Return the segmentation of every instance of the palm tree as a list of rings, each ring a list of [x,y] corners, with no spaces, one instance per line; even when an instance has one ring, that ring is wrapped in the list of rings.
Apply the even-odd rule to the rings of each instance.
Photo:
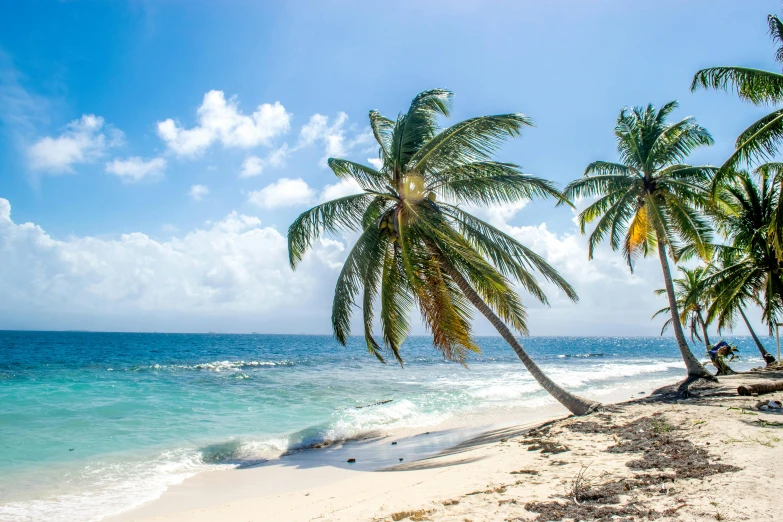
[[[548,181],[521,173],[517,165],[493,161],[492,156],[506,138],[518,136],[532,121],[520,113],[472,118],[441,130],[436,121],[439,116],[448,116],[452,95],[448,90],[427,90],[414,98],[408,111],[391,120],[372,110],[369,115],[371,128],[379,147],[381,165],[378,169],[342,159],[330,158],[328,164],[337,176],[354,178],[363,189],[362,193],[329,201],[302,213],[288,229],[289,259],[294,269],[310,246],[324,233],[351,231],[360,233],[337,280],[332,312],[332,324],[336,339],[344,345],[350,333],[350,318],[355,304],[362,307],[365,339],[368,351],[384,362],[383,349],[372,333],[376,301],[380,301],[380,321],[385,349],[402,365],[401,346],[409,332],[409,313],[415,305],[420,310],[424,323],[432,333],[434,346],[446,359],[465,363],[468,351],[479,352],[471,331],[472,306],[485,316],[510,345],[535,379],[573,414],[588,414],[598,403],[577,397],[557,385],[533,362],[506,324],[524,334],[528,332],[526,311],[512,284],[516,281],[543,304],[549,301],[531,271],[535,270],[574,301],[578,299],[574,290],[544,259],[508,235],[462,209],[459,204],[501,204],[538,197],[553,197],[561,202],[562,194]]]
[[[709,267],[698,267],[691,269],[681,266],[677,266],[684,276],[674,280],[675,293],[679,314],[680,325],[689,327],[691,340],[696,341],[704,341],[707,352],[711,347],[707,327],[707,323],[702,312],[708,309],[711,298],[711,291],[709,285]],[[672,320],[669,307],[665,307],[655,313],[653,319],[659,315],[667,315],[671,316],[664,323],[661,330],[661,336],[671,326]],[[655,295],[666,295],[666,289],[657,289]]]
[[[783,143],[783,105],[783,74],[775,72],[736,66],[723,66],[704,69],[697,72],[692,80],[691,91],[700,88],[709,88],[728,91],[733,90],[740,98],[758,106],[779,105],[776,109],[755,122],[739,135],[736,141],[734,152],[717,173],[715,179],[716,185],[743,164],[749,164],[755,160],[767,161],[775,156]],[[777,16],[768,15],[769,34],[778,46],[775,57],[777,62],[783,63],[783,23]],[[770,228],[769,233],[779,255],[783,257],[783,211],[774,213],[773,220],[775,226]],[[775,183],[783,185],[783,174],[779,171],[775,178]],[[783,208],[783,201],[776,208]],[[783,199],[783,191],[778,195]]]
[[[725,294],[721,301],[714,301],[708,310],[708,320],[717,322],[718,333],[727,328],[733,329],[738,315],[741,317],[767,366],[775,363],[775,357],[767,351],[756,334],[749,321],[745,312],[749,303],[759,305],[758,299],[750,293],[751,289],[746,287],[732,294]],[[737,250],[729,248],[722,248],[716,261],[716,278],[714,274],[709,284],[717,284],[720,292],[727,287],[719,278],[724,274],[724,269],[735,264],[737,256]],[[731,295],[731,299],[726,297]]]
[[[713,210],[718,229],[730,241],[730,245],[721,248],[720,259],[722,265],[712,278],[712,284],[715,290],[715,302],[710,311],[710,316],[717,316],[719,326],[730,325],[736,312],[742,316],[763,356],[768,362],[771,357],[758,340],[745,316],[744,307],[749,303],[756,303],[762,308],[762,321],[768,325],[771,335],[775,324],[783,311],[783,265],[774,244],[769,241],[769,231],[774,225],[774,216],[777,212],[781,189],[771,180],[783,173],[783,163],[767,163],[756,169],[753,177],[746,172],[734,172],[732,176],[734,183],[722,185],[718,196],[719,203]],[[760,179],[757,184],[754,177]]]
[[[676,262],[684,252],[695,252],[707,259],[710,250],[711,228],[699,211],[707,204],[708,187],[715,168],[704,166],[693,166],[682,163],[696,147],[713,144],[710,134],[689,117],[670,125],[665,120],[677,106],[677,102],[669,102],[657,110],[651,105],[622,110],[618,116],[615,132],[620,162],[597,161],[588,165],[582,178],[570,183],[563,194],[569,199],[599,196],[597,200],[579,214],[581,232],[585,233],[586,225],[597,219],[597,223],[588,240],[588,256],[591,260],[595,248],[607,235],[613,250],[621,249],[632,272],[635,260],[657,248],[665,285],[675,337],[690,378],[714,378],[692,354],[684,337],[667,257],[667,248]]]

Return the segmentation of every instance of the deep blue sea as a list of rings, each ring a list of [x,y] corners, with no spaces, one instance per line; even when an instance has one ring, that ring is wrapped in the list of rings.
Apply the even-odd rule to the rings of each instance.
[[[499,338],[479,338],[482,353],[471,356],[468,368],[441,360],[426,337],[410,338],[404,346],[405,367],[381,364],[366,352],[362,339],[355,338],[344,348],[327,336],[41,332],[0,332],[0,520],[97,520],[158,497],[167,487],[201,471],[274,459],[289,450],[324,442],[348,440],[370,433],[388,433],[469,422],[480,416],[518,416],[521,423],[533,411],[555,405],[530,377],[509,347]],[[522,340],[533,358],[556,380],[576,393],[604,400],[621,390],[649,388],[676,380],[685,372],[672,338],[532,338]],[[750,338],[735,338],[744,360],[732,365],[739,370],[762,364]],[[773,351],[775,341],[764,337],[768,350]],[[383,405],[357,407],[392,399]],[[703,346],[693,349],[701,357]]]

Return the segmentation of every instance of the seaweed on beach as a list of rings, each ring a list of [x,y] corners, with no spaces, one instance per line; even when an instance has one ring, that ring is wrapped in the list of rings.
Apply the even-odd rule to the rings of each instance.
[[[529,445],[528,451],[541,451],[541,454],[557,454],[569,451],[569,447],[554,441],[546,440],[542,438],[523,439],[520,444]]]
[[[652,520],[662,517],[661,513],[651,509],[646,509],[635,506],[606,506],[587,504],[552,502],[530,502],[524,505],[526,510],[538,514],[536,522],[549,522],[569,519],[574,520],[602,520],[625,521],[638,520],[642,518]],[[520,518],[515,520],[524,520]]]
[[[617,444],[606,449],[609,453],[641,453],[642,457],[625,463],[629,468],[641,470],[672,470],[678,479],[693,478],[702,478],[720,473],[738,471],[738,467],[717,462],[717,458],[712,457],[706,449],[700,448],[679,434],[680,429],[667,423],[661,415],[638,419],[616,429],[614,433],[621,441]]]
[[[588,434],[611,433],[613,428],[609,425],[592,421],[584,421],[580,422],[573,422],[565,426],[569,429],[574,432]]]
[[[538,514],[537,521],[544,522],[567,519],[574,520],[652,520],[665,516],[673,515],[681,506],[661,512],[646,508],[640,503],[621,505],[621,495],[626,495],[635,490],[643,490],[648,493],[669,494],[673,491],[672,483],[679,479],[702,478],[720,473],[739,471],[738,467],[718,462],[721,457],[713,457],[704,449],[697,446],[683,436],[682,429],[669,423],[660,412],[650,416],[632,420],[624,425],[614,425],[591,421],[573,422],[566,427],[573,432],[594,434],[598,433],[612,435],[617,443],[604,450],[610,453],[634,453],[642,456],[625,463],[630,469],[641,471],[633,476],[598,484],[591,483],[583,468],[574,480],[565,501],[531,502],[525,505],[526,510]]]

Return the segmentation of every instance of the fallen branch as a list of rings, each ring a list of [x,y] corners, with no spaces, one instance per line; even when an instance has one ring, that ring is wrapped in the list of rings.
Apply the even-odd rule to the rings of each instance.
[[[740,396],[750,396],[755,393],[757,394],[771,393],[777,391],[783,391],[783,381],[779,382],[769,382],[750,385],[743,385],[738,387],[737,391]]]

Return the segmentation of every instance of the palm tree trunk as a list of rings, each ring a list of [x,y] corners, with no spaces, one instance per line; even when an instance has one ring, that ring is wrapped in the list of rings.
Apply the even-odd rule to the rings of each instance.
[[[561,387],[547,376],[529,356],[510,330],[481,298],[457,269],[450,264],[441,255],[441,260],[447,272],[477,310],[483,314],[512,348],[530,373],[542,387],[571,412],[576,415],[584,415],[590,413],[598,407],[599,403],[582,398],[571,393]]]
[[[775,363],[775,357],[770,354],[765,348],[760,341],[755,332],[751,326],[747,317],[743,310],[742,306],[739,306],[739,310],[742,317],[755,343],[767,365]]]
[[[698,310],[697,313],[702,329],[707,352],[711,349],[711,345],[708,334],[707,327],[700,310]]]
[[[657,236],[657,246],[664,279],[672,320],[672,325],[677,343],[686,367],[689,378],[703,378],[714,380],[714,376],[697,360],[690,350],[684,335],[680,321],[672,279],[666,253],[665,246],[659,233]]]

